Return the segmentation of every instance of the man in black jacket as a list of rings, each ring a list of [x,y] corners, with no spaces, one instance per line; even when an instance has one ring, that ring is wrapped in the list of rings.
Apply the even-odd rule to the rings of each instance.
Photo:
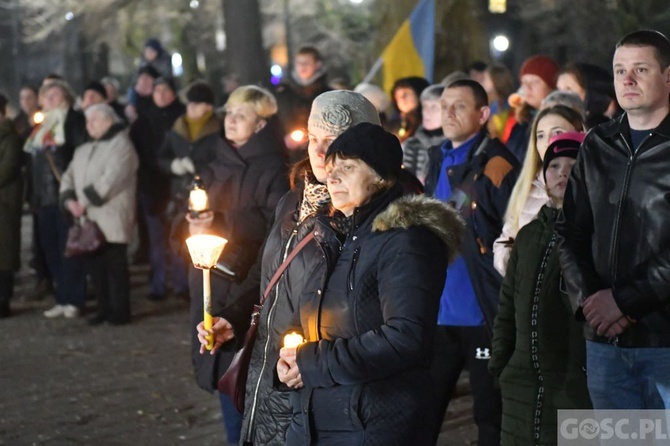
[[[562,239],[561,262],[564,277],[577,317],[586,321],[588,386],[595,409],[666,409],[670,406],[670,234],[666,224],[670,219],[670,184],[668,152],[670,148],[670,41],[658,31],[642,30],[627,35],[617,44],[613,62],[616,97],[625,113],[616,119],[597,127],[587,135],[572,173],[563,208],[564,216],[557,229]]]
[[[453,204],[466,221],[467,229],[460,257],[450,265],[440,303],[431,371],[434,382],[437,408],[435,436],[437,434],[461,371],[467,363],[474,400],[474,417],[479,429],[479,445],[500,445],[501,406],[500,391],[495,388],[493,378],[487,370],[490,353],[491,330],[498,306],[498,296],[502,279],[493,266],[492,246],[501,231],[508,200],[518,174],[519,161],[498,139],[491,139],[484,133],[490,113],[487,94],[481,85],[475,81],[468,79],[453,82],[443,92],[440,100],[442,109],[442,129],[447,140],[441,145],[430,148],[428,173],[426,179],[426,193]]]
[[[278,86],[275,92],[275,96],[278,104],[278,113],[285,136],[285,143],[289,150],[291,161],[296,161],[303,158],[307,147],[307,135],[305,127],[307,122],[313,100],[322,93],[330,90],[327,83],[327,75],[322,55],[315,47],[307,45],[298,49],[293,59],[294,70]],[[304,130],[303,140],[293,140],[290,133],[297,130]]]

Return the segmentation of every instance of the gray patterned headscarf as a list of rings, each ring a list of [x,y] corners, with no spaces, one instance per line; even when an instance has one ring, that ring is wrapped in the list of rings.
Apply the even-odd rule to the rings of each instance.
[[[364,122],[381,125],[379,114],[374,105],[361,94],[347,90],[336,90],[323,93],[314,99],[308,121],[308,126],[314,126],[325,130],[333,135],[337,136],[350,127],[357,124]]]

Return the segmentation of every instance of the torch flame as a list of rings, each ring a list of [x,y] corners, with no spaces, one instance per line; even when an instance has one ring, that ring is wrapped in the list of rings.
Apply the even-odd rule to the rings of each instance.
[[[284,337],[284,347],[287,348],[294,348],[300,345],[304,340],[303,336],[295,332],[291,332]]]

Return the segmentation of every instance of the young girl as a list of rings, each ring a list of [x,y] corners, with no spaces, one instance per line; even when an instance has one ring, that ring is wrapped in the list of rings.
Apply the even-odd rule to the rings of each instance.
[[[567,294],[561,284],[561,275],[554,227],[572,169],[585,133],[569,132],[554,137],[544,157],[543,173],[550,202],[540,210],[538,218],[521,229],[514,245],[501,291],[499,313],[495,321],[492,345],[493,353],[489,365],[490,371],[499,378],[503,401],[502,430],[501,435],[502,445],[556,445],[556,418],[558,409],[589,409],[591,405],[586,384],[585,361],[585,349],[581,325],[574,320]]]
[[[556,105],[540,111],[535,118],[527,151],[519,177],[511,195],[505,217],[503,232],[494,244],[494,266],[499,273],[504,276],[513,243],[518,231],[536,217],[541,207],[549,201],[542,172],[542,162],[550,140],[558,134],[566,132],[583,130],[583,123],[581,115],[576,111],[562,105]]]

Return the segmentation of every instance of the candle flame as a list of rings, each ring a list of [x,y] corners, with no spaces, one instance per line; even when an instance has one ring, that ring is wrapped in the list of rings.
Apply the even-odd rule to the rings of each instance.
[[[44,114],[40,111],[36,111],[33,116],[33,120],[34,124],[41,124],[44,120]]]
[[[291,332],[284,337],[284,347],[287,348],[294,348],[300,345],[304,340],[303,336],[295,332]]]
[[[305,136],[305,132],[302,130],[295,130],[291,132],[290,137],[295,143],[300,142],[304,140]]]
[[[206,191],[202,189],[192,189],[189,195],[189,199],[191,206],[191,210],[199,212],[207,209],[208,203],[208,197]]]

